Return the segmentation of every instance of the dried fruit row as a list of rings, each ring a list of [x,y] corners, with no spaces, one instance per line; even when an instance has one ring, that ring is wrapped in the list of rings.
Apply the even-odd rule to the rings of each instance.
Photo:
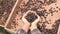
[[[6,21],[7,20],[10,13],[16,1],[17,0],[0,0],[0,25],[5,25]]]

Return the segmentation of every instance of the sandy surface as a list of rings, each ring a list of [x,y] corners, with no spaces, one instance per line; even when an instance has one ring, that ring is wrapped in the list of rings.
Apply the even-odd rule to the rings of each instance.
[[[59,8],[60,8],[60,5],[59,5],[60,4],[60,0],[57,0],[57,2],[56,3],[52,3],[53,4],[47,5],[47,6],[44,6],[45,9],[47,10],[48,13],[49,13],[49,9],[52,7],[52,8],[55,8],[55,10],[58,10],[58,12],[55,12],[53,13],[53,16],[51,16],[51,14],[48,14],[48,15],[46,19],[50,24],[45,23],[46,27],[45,27],[46,29],[52,29],[53,28],[52,26],[56,20],[60,19],[60,11]],[[43,21],[45,21],[43,17]],[[58,7],[57,9],[56,7]],[[26,1],[27,2],[27,0]],[[24,0],[25,1],[25,0]],[[56,5],[55,5],[56,4]],[[54,10],[54,9],[53,10]],[[58,30],[59,30],[59,29]]]
[[[49,5],[43,6],[47,11],[45,11],[49,13],[50,8],[54,8],[52,10],[56,9],[55,10],[59,12],[54,12],[52,17],[51,14],[52,13],[48,14],[47,18],[46,16],[46,20],[49,22],[44,24],[47,26],[44,28],[49,29],[53,29],[52,25],[56,23],[55,22],[56,20],[60,19],[60,0],[56,0],[58,1]],[[18,31],[17,30],[23,27],[24,23],[21,19],[21,17],[24,16],[22,15],[26,13],[21,13],[21,11],[18,7],[16,10],[18,11],[14,11],[17,13],[11,15],[14,15],[14,18],[13,16],[9,22],[6,27],[8,27],[6,28],[14,31]],[[19,6],[19,7],[23,7],[24,9],[23,5],[24,1],[26,4],[28,1],[29,0],[26,0],[22,1],[20,5]],[[41,22],[44,22],[45,21],[44,17],[41,17],[44,19],[40,19]],[[58,33],[59,34],[60,30],[60,28],[59,26]],[[42,23],[38,23],[40,24],[41,27],[42,25]],[[57,9],[57,7],[58,7],[58,8]],[[48,23],[49,23],[49,24],[48,25]]]

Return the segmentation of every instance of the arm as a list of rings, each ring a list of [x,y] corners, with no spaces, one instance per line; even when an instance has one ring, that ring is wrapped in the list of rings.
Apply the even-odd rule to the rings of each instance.
[[[26,33],[23,29],[19,29],[21,30],[18,30],[16,34],[26,34]]]
[[[40,30],[36,27],[38,26],[34,24],[34,26],[33,24],[30,28],[31,32],[31,34],[41,34]]]
[[[22,28],[23,29],[18,30],[16,34],[26,34],[28,32],[30,25],[30,23],[24,18],[25,14],[22,18],[22,20],[24,24]]]
[[[28,31],[30,24],[25,24],[22,29],[19,29],[16,34],[26,34]]]
[[[37,28],[37,23],[39,22],[40,18],[38,15],[38,19],[34,21],[31,25],[30,30],[31,30],[31,34],[41,34],[40,30]]]
[[[42,33],[38,30],[40,29],[35,29],[31,31],[31,34],[40,34]]]

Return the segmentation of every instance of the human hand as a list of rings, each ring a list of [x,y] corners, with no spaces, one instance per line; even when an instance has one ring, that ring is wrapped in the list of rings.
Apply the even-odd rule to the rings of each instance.
[[[25,19],[27,18],[25,18],[28,12],[27,12],[23,15],[22,20],[24,23],[25,24],[31,24]]]
[[[40,18],[37,14],[38,17],[31,25],[30,29],[31,31],[35,29],[37,29],[37,24],[40,20]]]
[[[26,23],[30,23],[30,22],[31,21],[33,16],[28,18],[30,19],[30,21],[27,19],[26,16],[28,17],[27,14],[32,13],[37,14],[36,13],[36,12],[29,10],[23,15],[22,20]],[[32,15],[34,14],[30,14]]]
[[[36,14],[38,18],[33,22],[32,23],[31,25],[37,25],[37,24],[40,20],[40,16],[39,16]]]
[[[30,23],[26,20],[25,16],[26,18],[26,15],[31,11],[27,11],[29,12],[25,12],[27,13],[23,15],[22,20],[24,23],[24,25],[22,29],[26,32],[28,32],[28,31],[30,27]]]

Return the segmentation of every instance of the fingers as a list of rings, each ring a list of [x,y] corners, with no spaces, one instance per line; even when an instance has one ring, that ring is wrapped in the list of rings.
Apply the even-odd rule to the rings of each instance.
[[[29,23],[25,17],[26,17],[28,13],[34,13],[37,17],[37,19],[31,23],[33,24],[37,24],[40,19],[40,17],[35,13],[37,12],[29,10],[23,15],[22,20],[24,23]]]
[[[29,10],[23,15],[22,19],[24,22],[28,22],[25,17],[26,17],[28,13],[35,13],[36,15],[36,13],[30,10]]]
[[[37,24],[39,20],[40,22],[40,16],[37,15],[35,11],[28,10],[24,15],[23,14],[22,20],[24,23],[24,28],[27,26],[25,26],[26,24],[28,27],[26,29],[29,27],[30,27],[31,31],[32,30],[37,28]],[[30,24],[28,21],[25,17],[26,17],[28,13],[34,13],[37,17],[37,19]],[[30,26],[27,25],[32,25]]]
[[[28,24],[29,23],[23,16],[22,18],[22,22],[23,20],[24,24]]]
[[[37,14],[38,18],[33,22],[33,24],[37,24],[38,22],[39,20],[40,22],[40,18]]]
[[[27,15],[30,11],[30,13],[34,13],[37,17],[37,19],[33,22],[31,23],[37,23],[40,19],[40,17],[35,13],[37,12],[29,10],[27,13]]]
[[[30,23],[25,19],[27,18],[25,18],[30,11],[30,10],[24,14],[22,18],[22,21],[26,24]]]

